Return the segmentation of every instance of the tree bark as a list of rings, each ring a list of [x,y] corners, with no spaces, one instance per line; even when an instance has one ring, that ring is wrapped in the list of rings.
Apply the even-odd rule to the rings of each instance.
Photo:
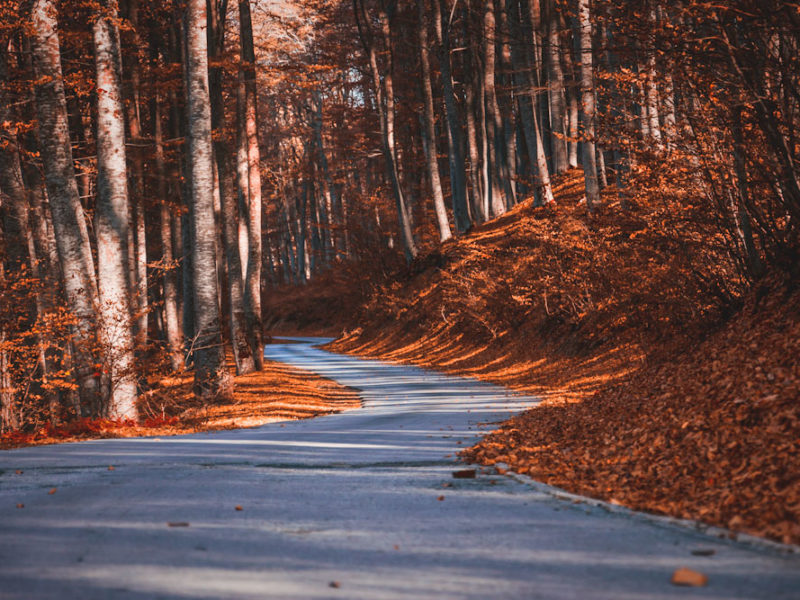
[[[56,20],[56,8],[54,0],[31,0],[32,44],[39,141],[59,258],[65,291],[69,306],[77,321],[73,328],[74,340],[73,356],[75,375],[79,390],[81,412],[85,415],[100,413],[100,387],[93,356],[96,339],[95,307],[98,295],[93,261],[84,212],[80,202],[73,164]]]
[[[589,0],[578,0],[580,32],[581,64],[580,68],[582,104],[581,117],[583,127],[582,156],[585,184],[587,206],[590,212],[594,211],[600,202],[600,192],[597,171],[594,123],[595,115],[595,100],[592,49],[592,27]]]
[[[495,67],[497,34],[493,0],[484,0],[484,78],[483,82],[484,104],[486,112],[485,125],[485,140],[487,148],[486,161],[484,169],[487,174],[487,188],[485,192],[488,196],[488,202],[493,216],[499,216],[505,213],[506,209],[505,201],[500,184],[502,169],[499,159],[500,140],[502,132],[502,119],[497,98],[495,83],[496,71]]]
[[[433,93],[432,88],[428,45],[426,12],[424,0],[417,2],[418,10],[418,37],[420,49],[420,58],[422,69],[422,82],[424,113],[424,140],[426,147],[427,167],[439,233],[440,242],[448,241],[452,236],[442,190],[438,161]]]
[[[546,30],[547,43],[545,47],[545,52],[548,75],[548,93],[550,108],[550,130],[552,134],[552,152],[553,169],[556,174],[564,173],[568,169],[566,117],[564,90],[564,78],[560,56],[559,20],[554,0],[545,0],[544,5],[546,9],[544,23]]]
[[[257,91],[256,82],[256,61],[250,10],[250,0],[239,0],[241,55],[244,67],[245,103],[245,137],[247,144],[248,184],[247,220],[248,244],[248,258],[245,276],[245,305],[248,339],[257,370],[263,370],[264,361],[262,309],[261,301],[262,237],[262,189],[258,135]]]
[[[158,200],[159,200],[160,233],[162,253],[163,283],[163,318],[166,341],[166,346],[171,368],[175,371],[180,370],[184,364],[181,348],[181,338],[182,334],[178,317],[177,287],[176,276],[176,263],[173,252],[172,221],[172,211],[167,199],[166,170],[162,124],[161,101],[157,96],[154,103],[153,121]]]
[[[100,332],[101,350],[104,356],[104,372],[108,370],[111,385],[109,403],[104,412],[113,418],[136,419],[137,385],[136,381],[132,314],[129,296],[131,288],[128,273],[129,200],[128,196],[124,114],[121,85],[121,67],[119,33],[117,28],[118,8],[115,0],[102,0],[93,27],[97,84],[97,131],[98,187],[95,217],[95,228],[97,244]]]
[[[445,16],[449,11],[442,11],[443,6],[447,9],[447,0],[433,0],[434,18],[434,25],[440,52],[440,66],[444,105],[447,122],[448,150],[448,156],[454,221],[457,232],[463,233],[469,229],[471,222],[467,200],[467,189],[462,144],[461,126],[453,86],[451,67],[450,26],[449,19],[445,22]]]
[[[216,241],[213,199],[213,160],[211,130],[211,117],[208,76],[208,45],[205,31],[208,25],[205,0],[188,0],[185,11],[185,26],[187,46],[186,76],[189,125],[189,152],[191,188],[190,221],[192,232],[191,270],[196,332],[193,349],[195,374],[194,391],[197,397],[205,402],[227,399],[232,396],[233,385],[225,366],[218,301],[218,285],[216,269]]]

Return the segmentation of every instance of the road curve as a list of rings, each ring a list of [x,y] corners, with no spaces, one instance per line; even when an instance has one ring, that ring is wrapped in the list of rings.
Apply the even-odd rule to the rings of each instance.
[[[512,598],[573,599],[800,598],[800,559],[752,549],[676,527],[656,524],[559,499],[508,478],[486,473],[474,479],[452,479],[456,451],[474,442],[488,425],[533,402],[492,385],[400,366],[327,353],[306,343],[269,345],[266,357],[315,372],[362,391],[363,409],[306,421],[273,424],[254,429],[163,438],[103,440],[0,452],[0,599],[278,598],[283,599]],[[680,588],[669,584],[672,572],[684,565],[709,575],[705,588]]]

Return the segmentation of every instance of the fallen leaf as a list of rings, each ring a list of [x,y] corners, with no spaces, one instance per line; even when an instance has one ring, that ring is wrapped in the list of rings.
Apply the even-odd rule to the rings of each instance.
[[[242,511],[243,509],[244,508],[240,505],[236,505],[235,508],[236,511]]]
[[[169,522],[167,523],[168,527],[188,527],[191,525],[187,522]]]
[[[111,465],[108,466],[108,471],[114,471],[115,469],[115,467]]]
[[[329,587],[334,588],[340,588],[341,586],[340,582],[336,581],[332,581],[329,583]]]
[[[16,506],[17,509],[21,509],[24,508],[24,504],[22,503],[17,503]]]
[[[681,567],[674,572],[671,581],[673,585],[696,587],[702,587],[707,585],[708,579],[706,575],[685,567]]]
[[[394,551],[395,549],[396,551],[400,549],[399,545],[395,544],[393,547]]]
[[[56,494],[57,488],[53,487],[55,488],[50,489],[48,493],[50,495]]]
[[[15,474],[19,475],[23,474],[24,471],[22,470],[15,470]]]
[[[452,474],[453,478],[460,479],[472,479],[476,478],[476,474],[477,474],[475,469],[463,469],[465,470],[454,471]]]
[[[438,502],[439,501],[442,501],[446,498],[442,495],[441,495],[437,497]]]

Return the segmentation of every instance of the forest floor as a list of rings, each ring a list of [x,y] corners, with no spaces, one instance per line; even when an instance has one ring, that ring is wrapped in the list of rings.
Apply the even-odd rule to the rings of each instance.
[[[265,361],[264,371],[234,377],[234,397],[232,401],[205,405],[198,404],[192,392],[193,372],[187,371],[152,381],[151,390],[140,399],[139,410],[143,416],[140,422],[84,419],[62,427],[46,425],[30,433],[14,432],[0,437],[0,449],[95,439],[149,436],[167,436],[230,429],[256,427],[273,422],[305,419],[361,407],[358,393],[323,377],[273,361]],[[229,369],[234,372],[230,356]]]
[[[791,278],[770,277],[749,294],[722,302],[711,290],[700,287],[692,273],[713,271],[720,264],[713,254],[697,250],[691,257],[672,246],[666,231],[676,226],[656,211],[614,211],[613,199],[605,199],[610,208],[590,220],[581,201],[581,178],[573,172],[556,185],[557,207],[537,208],[525,201],[503,216],[420,257],[411,267],[381,278],[363,269],[331,273],[309,286],[281,289],[268,308],[277,329],[341,336],[328,347],[339,352],[414,364],[490,381],[544,398],[543,404],[509,421],[462,455],[464,460],[505,467],[567,490],[654,513],[693,519],[789,543],[800,543],[800,331],[800,294]]]

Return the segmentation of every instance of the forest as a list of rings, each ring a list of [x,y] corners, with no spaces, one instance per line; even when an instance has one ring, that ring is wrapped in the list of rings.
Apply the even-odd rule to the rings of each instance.
[[[541,391],[561,386],[568,405],[643,369],[669,364],[722,331],[728,345],[704,349],[687,361],[712,371],[685,375],[702,387],[682,397],[718,399],[698,422],[731,405],[730,439],[754,428],[777,438],[753,479],[773,468],[779,507],[769,536],[797,541],[797,434],[800,423],[797,331],[800,195],[800,3],[780,0],[417,0],[164,0],[0,0],[0,435],[86,420],[136,421],[151,416],[145,398],[172,372],[192,372],[195,400],[210,405],[232,397],[235,385],[227,360],[238,376],[264,369],[264,347],[272,334],[306,328],[343,334],[336,350],[412,361]],[[562,458],[536,463],[507,451],[511,442],[502,437],[473,452],[472,460],[518,463],[544,477],[563,472]],[[595,356],[614,374],[577,388],[563,382]],[[750,521],[736,499],[709,520],[764,531],[763,519]],[[539,414],[538,430],[561,436],[572,416]],[[631,504],[673,514],[697,509],[638,497]],[[578,489],[603,495],[606,483],[581,472]],[[655,383],[674,377],[662,372],[641,385],[656,398]],[[768,398],[744,417],[741,404]],[[778,338],[757,332],[775,322]],[[619,427],[610,416],[600,437]],[[659,415],[641,427],[655,432]]]

